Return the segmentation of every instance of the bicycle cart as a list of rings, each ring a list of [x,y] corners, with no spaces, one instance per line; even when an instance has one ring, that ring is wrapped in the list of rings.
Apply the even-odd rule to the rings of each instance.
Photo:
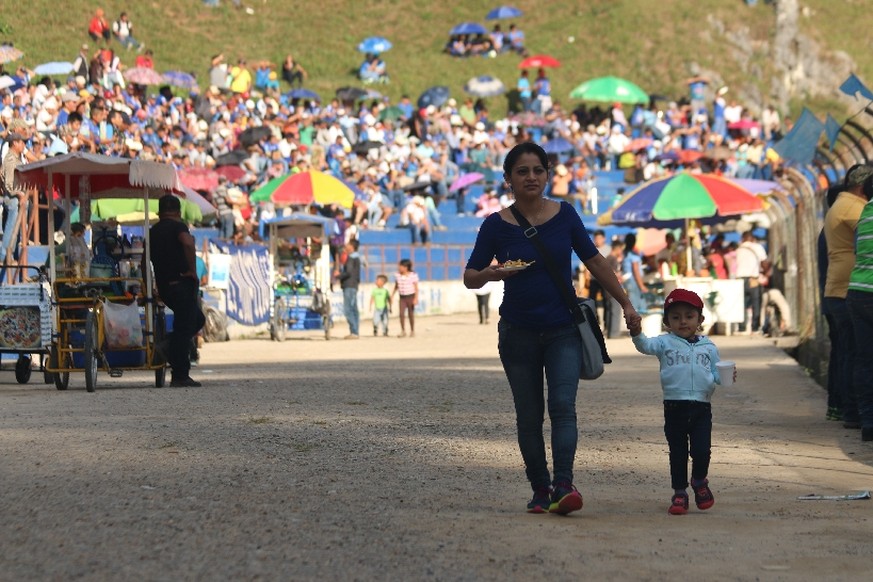
[[[14,368],[15,378],[18,383],[25,384],[29,382],[32,375],[34,355],[39,355],[39,369],[44,371],[51,341],[51,291],[46,277],[40,268],[33,266],[6,266],[2,268],[13,272],[12,283],[5,283],[7,276],[0,277],[0,354],[11,354],[17,356]],[[46,383],[51,383],[51,377],[46,373]],[[24,281],[26,272],[29,280]]]
[[[49,268],[51,304],[51,329],[46,372],[59,390],[67,389],[71,373],[84,373],[86,391],[93,392],[96,388],[98,371],[103,370],[116,378],[129,369],[155,371],[155,385],[160,388],[165,383],[166,363],[155,347],[165,336],[164,310],[154,299],[151,269],[138,274],[137,264],[150,265],[148,217],[146,212],[143,218],[144,245],[139,249],[110,244],[105,231],[95,242],[90,268],[86,270],[75,264],[71,268],[58,258],[54,245],[49,246]],[[102,198],[142,198],[147,204],[150,197],[159,197],[169,192],[179,195],[175,168],[166,164],[76,152],[21,166],[16,170],[22,183],[51,192],[60,191],[68,217],[74,200],[79,202],[80,220],[87,223],[90,216],[90,201]],[[107,312],[112,306],[126,306],[128,327],[120,332],[114,329]],[[107,342],[108,330],[126,341],[123,345]],[[66,240],[71,241],[70,226],[66,223]],[[53,221],[49,212],[49,232],[54,232]],[[130,340],[129,335],[140,337],[138,341]]]
[[[324,330],[325,339],[330,340],[330,331],[333,325],[331,302],[325,290],[330,286],[330,263],[329,250],[326,242],[334,227],[334,220],[307,214],[293,214],[288,216],[262,221],[262,228],[269,241],[272,260],[274,299],[271,307],[270,328],[271,338],[275,341],[285,341],[288,331],[309,330]]]

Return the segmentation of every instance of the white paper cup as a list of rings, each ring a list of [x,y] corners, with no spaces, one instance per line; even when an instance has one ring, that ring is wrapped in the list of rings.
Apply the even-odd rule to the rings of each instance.
[[[735,361],[720,361],[716,364],[721,380],[721,386],[730,386],[734,384],[734,374],[736,367]]]

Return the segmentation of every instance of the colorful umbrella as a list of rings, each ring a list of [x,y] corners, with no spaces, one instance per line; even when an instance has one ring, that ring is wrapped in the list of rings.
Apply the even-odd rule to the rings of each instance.
[[[486,75],[482,75],[471,79],[464,85],[464,91],[474,96],[484,98],[497,96],[505,93],[506,89],[505,85],[497,78]]]
[[[159,85],[165,83],[164,77],[153,69],[146,67],[134,67],[124,71],[123,76],[128,82],[140,85]]]
[[[730,180],[711,174],[694,174],[682,172],[672,176],[646,182],[624,197],[619,204],[598,218],[598,224],[604,225],[611,224],[621,226],[656,226],[665,227],[680,226],[691,218],[710,223],[720,222],[728,217],[763,210],[762,200]]]
[[[534,55],[524,59],[519,63],[518,68],[522,69],[531,68],[556,68],[561,66],[560,62],[554,57],[547,55]]]
[[[163,74],[163,79],[167,84],[185,89],[192,90],[198,88],[198,84],[196,79],[192,74],[181,71],[168,71]]]
[[[356,87],[342,87],[336,90],[336,98],[343,102],[353,102],[365,98],[367,94],[367,90]]]
[[[270,201],[279,206],[296,205],[308,205],[314,203],[322,205],[337,204],[347,208],[351,208],[355,195],[343,182],[331,175],[315,170],[289,175],[281,176],[272,180],[251,194],[250,198],[252,202]]]
[[[636,232],[637,238],[637,247],[644,256],[651,256],[656,254],[665,248],[667,244],[665,236],[669,229],[645,228],[638,228]]]
[[[542,144],[543,149],[546,153],[553,154],[558,154],[571,151],[575,148],[569,141],[562,137],[556,137],[558,138],[551,139]]]
[[[419,108],[424,108],[430,105],[434,105],[436,108],[442,105],[449,99],[450,93],[450,89],[445,86],[433,86],[422,93],[418,99],[417,104]]]
[[[653,143],[653,138],[635,138],[629,142],[625,149],[625,152],[635,152],[640,150],[644,150],[650,147]]]
[[[0,64],[4,64],[13,61],[17,60],[23,57],[24,53],[20,50],[11,45],[5,44],[0,47]]]
[[[477,23],[471,22],[464,22],[453,27],[450,32],[451,36],[460,35],[468,35],[487,34],[487,29],[483,26]]]
[[[237,182],[246,176],[246,171],[238,165],[223,165],[215,168],[215,173],[226,177],[229,182],[235,183]]]
[[[202,168],[189,168],[178,172],[179,179],[182,185],[194,190],[209,191],[215,189],[218,185],[219,174],[213,170]]]
[[[391,49],[393,45],[390,41],[382,37],[370,37],[365,39],[357,46],[358,52],[378,54],[385,52]]]
[[[462,175],[455,180],[454,180],[449,189],[450,192],[454,192],[463,188],[465,188],[485,178],[483,174],[476,172],[472,172]]]
[[[379,119],[382,121],[390,120],[391,121],[396,121],[404,117],[404,112],[399,106],[393,105],[382,110],[379,115]]]
[[[523,12],[519,9],[512,6],[504,5],[493,9],[485,16],[486,20],[517,18],[522,16]]]
[[[73,63],[67,62],[48,62],[36,66],[34,69],[34,73],[38,75],[44,75],[48,76],[59,75],[65,75],[73,71],[74,67]]]
[[[678,155],[678,160],[681,164],[685,165],[689,165],[694,163],[698,161],[704,157],[704,153],[697,150],[679,150]]]
[[[314,91],[308,89],[302,88],[298,88],[290,91],[285,94],[284,97],[289,100],[298,99],[306,99],[320,102],[321,100],[319,95]]]
[[[578,86],[570,93],[570,97],[574,99],[603,102],[614,102],[632,104],[649,102],[649,96],[645,91],[635,84],[627,80],[611,76],[590,79]]]

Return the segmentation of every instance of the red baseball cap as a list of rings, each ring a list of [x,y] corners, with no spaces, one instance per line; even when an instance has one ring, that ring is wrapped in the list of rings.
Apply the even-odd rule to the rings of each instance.
[[[697,309],[702,311],[704,307],[702,299],[695,292],[685,289],[677,288],[668,295],[665,301],[665,310],[676,303],[683,303],[688,304]]]

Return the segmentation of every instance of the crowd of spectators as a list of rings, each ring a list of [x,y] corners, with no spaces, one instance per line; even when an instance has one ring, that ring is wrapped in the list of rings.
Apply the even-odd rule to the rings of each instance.
[[[595,170],[623,169],[629,183],[664,175],[681,168],[744,177],[769,178],[779,161],[765,145],[791,126],[768,107],[761,122],[719,90],[709,107],[695,109],[691,100],[654,101],[648,106],[587,107],[584,103],[567,110],[560,101],[542,97],[545,74],[542,70],[532,88],[538,105],[497,119],[482,101],[448,99],[445,103],[418,108],[408,96],[393,104],[383,99],[296,99],[287,87],[301,89],[309,75],[290,53],[277,72],[269,62],[256,65],[254,75],[243,57],[230,67],[222,53],[213,56],[204,89],[184,94],[163,86],[157,93],[125,80],[123,59],[113,50],[111,35],[92,21],[89,31],[101,46],[93,53],[83,43],[67,81],[57,85],[51,77],[36,78],[25,66],[10,74],[16,84],[0,92],[0,128],[4,137],[14,132],[25,136],[27,161],[77,150],[167,162],[180,170],[234,168],[225,174],[235,199],[215,202],[235,208],[234,237],[256,236],[254,225],[261,214],[280,212],[267,203],[251,207],[246,196],[274,177],[314,169],[331,173],[353,186],[357,197],[347,216],[355,229],[388,227],[388,219],[395,214],[406,227],[424,211],[425,233],[443,228],[444,199],[456,198],[455,212],[486,214],[510,202],[499,174],[504,155],[517,141],[539,140],[552,154],[555,171],[549,194],[572,201],[581,213],[596,211]],[[465,204],[466,189],[451,191],[450,186],[462,173],[481,172],[491,194]],[[493,36],[500,34],[501,49],[523,52],[523,34],[512,25],[504,36],[496,24]],[[143,48],[132,36],[133,27],[123,13],[126,33],[117,33],[119,46]],[[150,49],[136,55],[135,66],[154,67]],[[335,207],[323,211],[332,216]]]

